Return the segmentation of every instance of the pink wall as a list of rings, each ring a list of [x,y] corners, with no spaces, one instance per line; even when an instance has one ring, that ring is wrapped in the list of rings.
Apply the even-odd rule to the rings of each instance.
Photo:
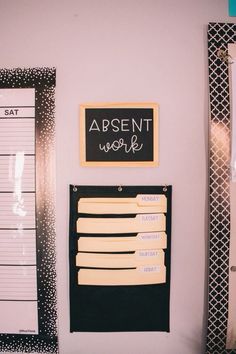
[[[207,56],[207,22],[235,22],[235,18],[228,18],[226,0],[77,0],[40,0],[0,0],[0,18],[1,48],[0,63],[1,68],[45,66],[57,66],[56,112],[57,137],[57,238],[58,272],[59,339],[61,354],[196,354],[203,353],[206,309],[206,302],[207,202],[207,135],[208,115]],[[69,333],[68,273],[68,183],[83,184],[148,184],[173,184],[173,194],[171,305],[171,333],[101,333]],[[83,168],[79,166],[79,135],[78,120],[79,104],[89,102],[119,102],[125,101],[156,102],[160,104],[160,168]]]

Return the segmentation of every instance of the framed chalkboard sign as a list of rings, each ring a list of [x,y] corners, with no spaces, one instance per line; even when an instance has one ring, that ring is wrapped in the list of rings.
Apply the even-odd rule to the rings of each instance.
[[[80,106],[80,150],[81,166],[158,166],[158,144],[157,140],[158,132],[158,115],[157,104],[153,103],[128,103],[122,104],[113,103],[111,104],[88,104]]]

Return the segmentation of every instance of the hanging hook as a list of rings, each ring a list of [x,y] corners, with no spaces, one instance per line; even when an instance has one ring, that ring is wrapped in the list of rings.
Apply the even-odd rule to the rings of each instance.
[[[118,191],[121,192],[122,192],[123,189],[121,185],[119,186],[118,187]]]
[[[73,188],[73,192],[77,192],[77,188],[74,184]]]
[[[232,56],[229,54],[228,54],[227,50],[219,49],[217,51],[217,55],[220,60],[221,58],[221,61],[227,64],[233,64]]]
[[[236,272],[236,266],[231,266],[230,269],[232,272]]]

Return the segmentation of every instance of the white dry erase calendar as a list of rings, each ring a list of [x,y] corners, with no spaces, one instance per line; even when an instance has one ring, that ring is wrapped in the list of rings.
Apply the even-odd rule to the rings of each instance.
[[[0,313],[4,313],[7,309],[8,316],[1,316],[0,323],[0,332],[12,334],[21,333],[29,333],[38,334],[37,292],[36,255],[36,230],[35,207],[35,89],[0,89],[0,247]],[[26,311],[31,316],[23,316]],[[21,314],[16,318],[15,313]]]
[[[169,331],[169,307],[170,273],[171,204],[171,186],[71,186],[70,191],[70,321],[71,332],[78,331]]]
[[[54,195],[53,156],[55,70],[44,68],[42,69],[32,69],[0,70],[0,314],[0,352],[27,350],[33,351],[57,353],[56,304],[55,261]]]

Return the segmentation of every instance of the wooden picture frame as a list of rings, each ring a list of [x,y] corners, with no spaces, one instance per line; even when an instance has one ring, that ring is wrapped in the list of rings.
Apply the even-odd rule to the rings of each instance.
[[[101,166],[138,167],[143,167],[147,166],[151,167],[158,166],[158,105],[155,103],[106,103],[104,104],[84,104],[80,105],[80,162],[82,166]]]

